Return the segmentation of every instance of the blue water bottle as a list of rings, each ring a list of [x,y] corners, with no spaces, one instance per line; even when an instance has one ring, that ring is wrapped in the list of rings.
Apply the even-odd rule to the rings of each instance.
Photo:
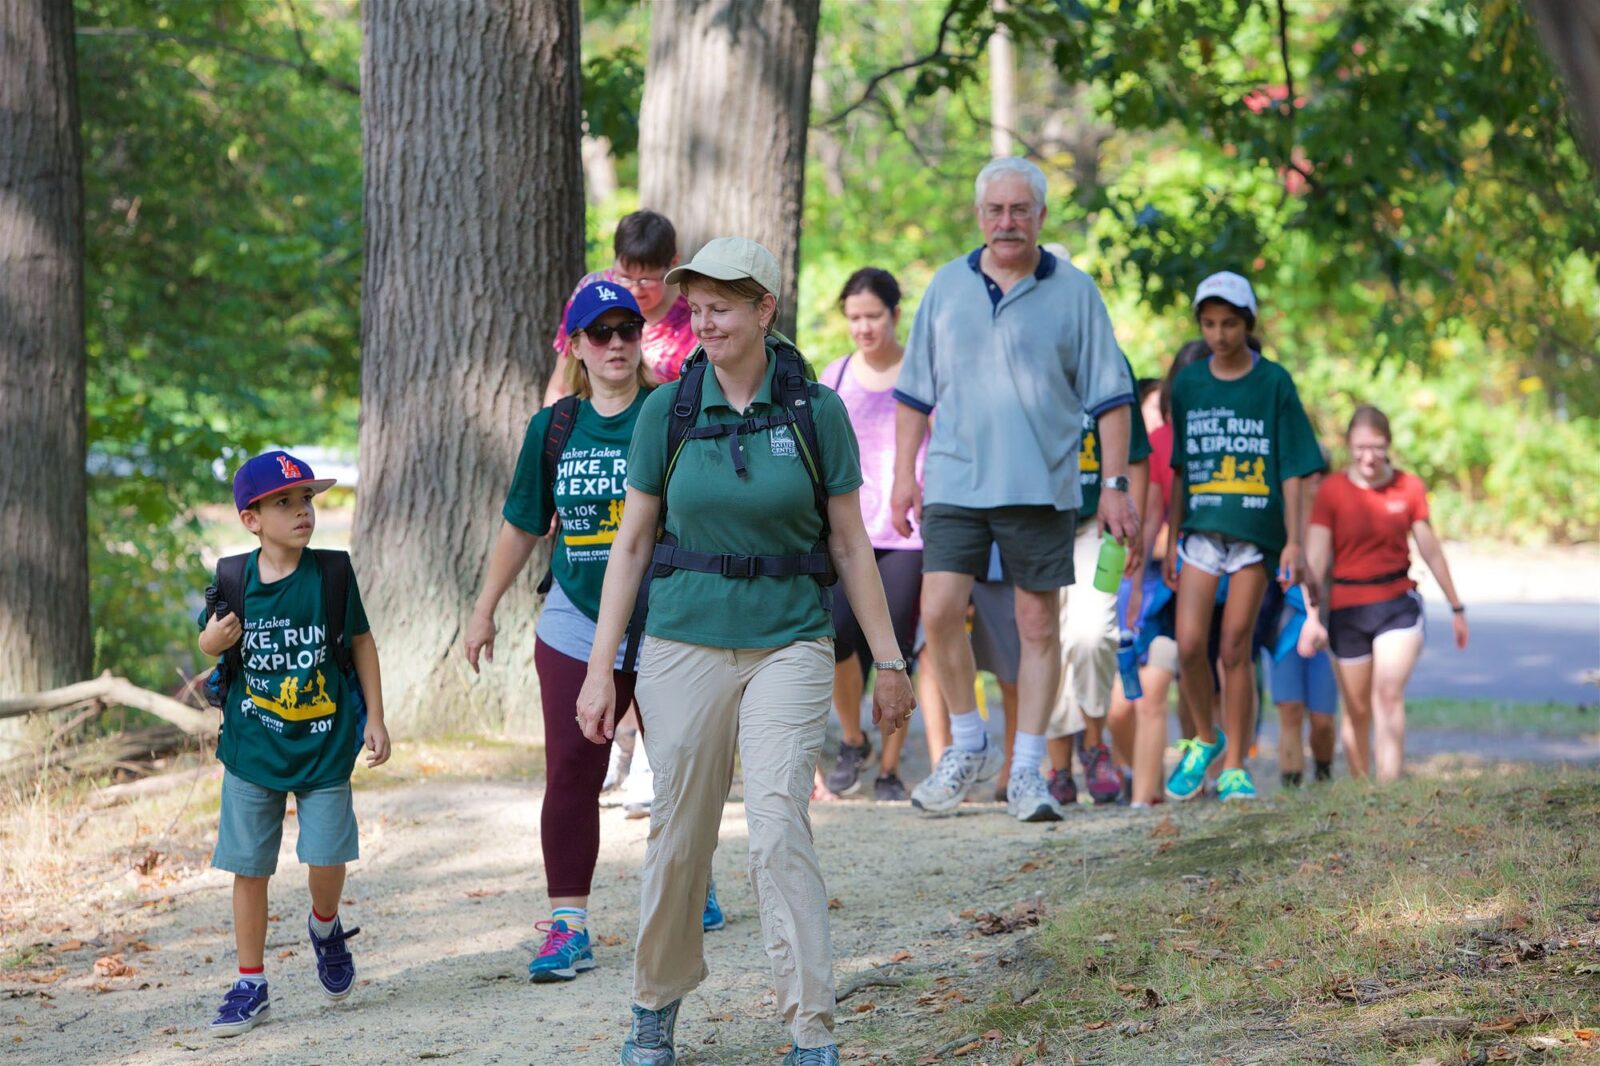
[[[1142,698],[1143,693],[1139,677],[1139,668],[1137,652],[1135,648],[1133,631],[1124,628],[1120,633],[1120,639],[1117,652],[1117,662],[1125,698],[1131,701],[1136,701]]]

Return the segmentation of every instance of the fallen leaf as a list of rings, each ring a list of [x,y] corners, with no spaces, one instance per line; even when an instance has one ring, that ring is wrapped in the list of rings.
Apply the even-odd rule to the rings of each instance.
[[[156,1035],[172,1035],[176,1034],[178,1030],[175,1025],[168,1025],[156,1030]]]
[[[75,939],[56,946],[55,950],[61,952],[74,952],[80,950],[85,946],[83,941]]]
[[[959,917],[970,921],[976,917],[976,911],[970,908],[960,912]]]
[[[877,1009],[875,1002],[868,1001],[856,1005],[853,1009],[854,1013],[859,1014],[869,1013]]]
[[[1003,1039],[1003,1032],[998,1029],[991,1029],[983,1034],[982,1039],[986,1041],[997,1041]]]
[[[1306,861],[1301,863],[1296,872],[1300,875],[1311,875],[1320,874],[1326,872],[1324,867],[1320,864],[1309,861]]]
[[[1519,931],[1527,927],[1529,922],[1528,918],[1524,915],[1517,913],[1507,917],[1502,921],[1501,928],[1508,931]]]
[[[619,945],[623,942],[623,938],[619,935],[613,934],[603,934],[595,938],[596,942],[603,946],[614,947]]]
[[[1094,1031],[1106,1028],[1111,1024],[1109,1020],[1102,1020],[1093,1022],[1084,1023],[1084,1029],[1090,1031]]]
[[[1595,1031],[1590,1029],[1575,1029],[1573,1032],[1574,1037],[1582,1041],[1589,1041],[1595,1038]]]
[[[485,898],[495,896],[502,894],[504,890],[500,889],[477,889],[467,891],[464,895],[468,898]]]
[[[958,1057],[964,1056],[982,1048],[983,1044],[981,1040],[973,1040],[954,1049],[953,1054]]]
[[[1117,1028],[1117,1032],[1121,1035],[1128,1037],[1139,1035],[1152,1031],[1155,1027],[1155,1022],[1148,1020],[1122,1022]]]
[[[840,899],[836,898],[830,898],[827,905],[829,910],[838,910],[843,909],[844,905]]]
[[[908,961],[914,957],[909,950],[903,949],[899,949],[890,957],[890,961],[896,963]]]
[[[152,848],[133,866],[139,873],[146,876],[150,875],[161,862],[164,854]]]
[[[101,977],[110,978],[132,976],[138,972],[136,968],[127,964],[119,953],[100,957],[93,964],[93,972]]]
[[[1158,824],[1151,829],[1148,835],[1150,839],[1159,839],[1179,836],[1180,832],[1170,813],[1166,813]]]
[[[925,1053],[916,1060],[916,1066],[934,1066],[938,1061],[938,1056],[932,1053]]]
[[[291,948],[285,948],[277,954],[277,959],[282,960],[293,957],[297,954],[295,950]]]
[[[1023,863],[1020,868],[1020,873],[1027,873],[1037,871],[1040,867],[1038,863],[1030,860]]]

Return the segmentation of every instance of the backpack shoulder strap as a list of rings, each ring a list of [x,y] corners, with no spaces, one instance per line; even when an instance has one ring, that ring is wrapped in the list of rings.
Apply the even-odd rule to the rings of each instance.
[[[245,575],[249,552],[219,558],[216,566],[215,585],[220,601],[226,605],[229,611],[239,617],[242,625],[245,619]],[[242,674],[242,653],[243,639],[242,634],[240,640],[223,652],[223,659],[234,677]]]
[[[776,364],[775,399],[795,416],[794,424],[804,452],[803,461],[812,484],[814,500],[822,525],[822,540],[826,541],[831,530],[828,516],[826,487],[823,480],[822,452],[812,409],[819,395],[818,385],[806,376],[808,365],[794,345],[781,340],[773,346]]]
[[[666,467],[662,482],[660,526],[665,526],[667,487],[682,449],[698,418],[702,398],[704,381],[709,365],[702,348],[697,346],[682,366],[672,406],[669,412],[667,431]]]
[[[545,492],[549,495],[552,514],[554,511],[554,489],[560,458],[565,450],[575,426],[582,400],[575,396],[569,395],[559,398],[552,406],[552,415],[545,434],[542,453],[542,480]],[[547,568],[537,588],[538,595],[547,595],[554,583],[553,569]]]
[[[349,554],[343,551],[326,549],[313,549],[321,572],[322,594],[325,618],[325,641],[330,656],[340,672],[347,672],[353,665],[344,630],[347,612],[349,592],[353,570]]]

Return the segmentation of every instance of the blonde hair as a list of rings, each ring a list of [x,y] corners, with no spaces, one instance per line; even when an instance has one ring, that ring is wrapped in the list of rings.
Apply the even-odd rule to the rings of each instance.
[[[568,357],[563,372],[562,383],[567,393],[576,396],[581,400],[591,398],[593,393],[589,378],[588,370],[579,353],[581,345],[586,342],[582,339],[583,330],[579,330],[569,335]],[[652,383],[642,358],[636,366],[635,376],[638,387],[642,389],[649,389]],[[641,330],[645,326],[641,320]]]
[[[742,278],[730,281],[713,278],[693,271],[685,271],[678,282],[681,291],[686,291],[689,287],[699,285],[710,289],[715,293],[729,299],[746,301],[759,305],[765,296],[772,295],[774,300],[772,319],[764,327],[764,333],[770,333],[774,327],[778,317],[778,297],[752,278]]]

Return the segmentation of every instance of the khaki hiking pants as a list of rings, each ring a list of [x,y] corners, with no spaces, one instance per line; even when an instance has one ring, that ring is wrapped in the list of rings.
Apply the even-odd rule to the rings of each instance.
[[[1085,717],[1102,718],[1107,714],[1117,673],[1116,653],[1120,637],[1116,595],[1100,592],[1092,584],[1102,540],[1097,518],[1092,517],[1079,525],[1074,544],[1075,584],[1061,592],[1060,619],[1062,646],[1061,684],[1047,729],[1047,738],[1054,739],[1075,735],[1086,728]]]
[[[641,906],[634,980],[634,1002],[648,1009],[661,1009],[689,993],[707,976],[701,920],[723,809],[732,779],[736,751],[741,762],[749,848],[749,869],[778,1000],[797,1048],[831,1045],[835,1004],[826,890],[814,848],[808,808],[814,770],[822,747],[832,696],[834,661],[831,640],[802,642],[774,649],[719,649],[647,637],[643,647],[636,695],[645,743],[655,779],[649,838],[642,875]]]

